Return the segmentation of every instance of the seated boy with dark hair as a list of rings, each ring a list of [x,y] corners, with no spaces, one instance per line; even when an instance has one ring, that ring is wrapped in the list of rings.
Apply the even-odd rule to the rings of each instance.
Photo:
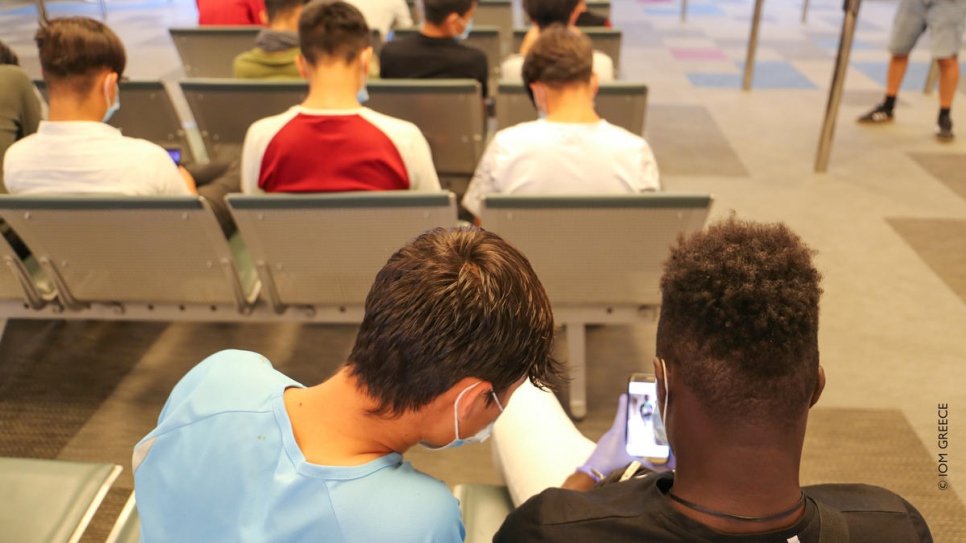
[[[603,474],[623,472],[630,460],[625,449],[626,399],[622,397],[613,425],[594,447],[565,417],[542,415],[560,407],[553,395],[522,386],[494,430],[495,449],[515,502],[526,502],[510,515],[493,540],[497,543],[665,542],[764,543],[931,543],[932,537],[924,519],[913,505],[888,489],[860,484],[826,484],[801,487],[799,471],[810,409],[819,400],[825,385],[825,373],[820,363],[818,335],[821,275],[813,264],[813,251],[784,224],[760,224],[731,218],[682,239],[670,251],[660,283],[662,296],[653,368],[657,383],[657,408],[676,463],[675,470],[659,473],[644,468],[624,482],[597,484]],[[547,458],[557,469],[555,473],[543,468]],[[542,489],[562,483],[563,489]]]
[[[464,536],[459,505],[444,483],[415,470],[401,455],[418,443],[435,450],[485,440],[492,424],[524,381],[553,387],[562,380],[563,367],[551,357],[553,319],[548,297],[525,257],[495,234],[475,229],[436,229],[420,236],[396,252],[377,275],[366,301],[364,318],[346,364],[325,382],[308,388],[275,370],[265,357],[246,351],[222,351],[193,368],[172,391],[154,430],[135,447],[133,464],[142,543],[221,541],[281,542],[326,541],[349,543],[413,542],[460,543]]]
[[[309,83],[309,93],[304,102],[283,113],[257,121],[249,129],[243,146],[241,183],[243,192],[331,192],[373,190],[410,190],[437,191],[441,189],[428,144],[415,124],[378,113],[361,105],[367,99],[366,80],[373,54],[369,29],[360,11],[346,2],[315,1],[305,7],[299,21],[300,54],[296,59],[300,71]]]
[[[252,79],[301,79],[295,59],[299,53],[298,22],[304,6],[309,0],[265,0],[268,16],[268,28],[261,30],[256,38],[256,47],[237,56],[232,64],[235,78]]]
[[[395,39],[384,46],[380,54],[381,78],[472,78],[480,82],[484,98],[487,94],[488,66],[486,56],[482,51],[458,42],[467,36],[472,28],[473,17],[477,4],[476,0],[423,0],[424,22],[419,33]]]

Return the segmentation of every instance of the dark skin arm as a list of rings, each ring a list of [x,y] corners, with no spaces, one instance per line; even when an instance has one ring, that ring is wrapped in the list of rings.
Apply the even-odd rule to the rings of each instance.
[[[561,488],[584,492],[596,486],[596,481],[588,475],[580,471],[576,471],[565,480],[561,486]]]

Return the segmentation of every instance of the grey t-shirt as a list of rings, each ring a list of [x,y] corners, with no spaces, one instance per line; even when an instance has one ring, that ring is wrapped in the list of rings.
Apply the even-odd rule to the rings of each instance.
[[[24,71],[18,66],[12,65],[0,65],[0,192],[7,192],[3,180],[3,157],[10,146],[16,141],[35,132],[41,119],[41,105],[31,81]]]

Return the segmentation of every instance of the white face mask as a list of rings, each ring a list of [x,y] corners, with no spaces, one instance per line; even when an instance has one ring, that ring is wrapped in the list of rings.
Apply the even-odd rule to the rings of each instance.
[[[538,118],[543,119],[547,117],[548,113],[546,109],[546,95],[542,87],[538,87],[533,89],[534,101],[538,114]]]
[[[474,435],[463,439],[460,438],[458,410],[458,406],[461,399],[466,392],[480,384],[482,382],[477,382],[462,390],[454,403],[454,439],[446,445],[436,447],[420,442],[422,446],[430,450],[440,450],[459,447],[468,443],[481,443],[485,441],[490,437],[495,421],[490,423]],[[501,413],[505,410],[496,395],[491,389],[491,393]]]
[[[102,119],[102,123],[107,123],[120,108],[119,87],[117,83],[114,84],[115,97],[113,101],[110,100],[109,95],[109,88],[108,81],[106,78],[103,89],[104,97],[108,107]]]

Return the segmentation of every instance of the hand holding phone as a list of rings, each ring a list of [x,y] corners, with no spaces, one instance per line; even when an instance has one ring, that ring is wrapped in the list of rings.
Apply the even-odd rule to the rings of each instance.
[[[631,456],[643,458],[653,464],[663,464],[667,462],[670,452],[670,448],[664,436],[663,425],[658,404],[656,378],[652,375],[640,373],[631,374],[628,382],[627,403],[626,452]]]
[[[172,147],[174,148],[165,148],[170,157],[176,165],[181,166],[182,164],[182,152],[180,148]]]

